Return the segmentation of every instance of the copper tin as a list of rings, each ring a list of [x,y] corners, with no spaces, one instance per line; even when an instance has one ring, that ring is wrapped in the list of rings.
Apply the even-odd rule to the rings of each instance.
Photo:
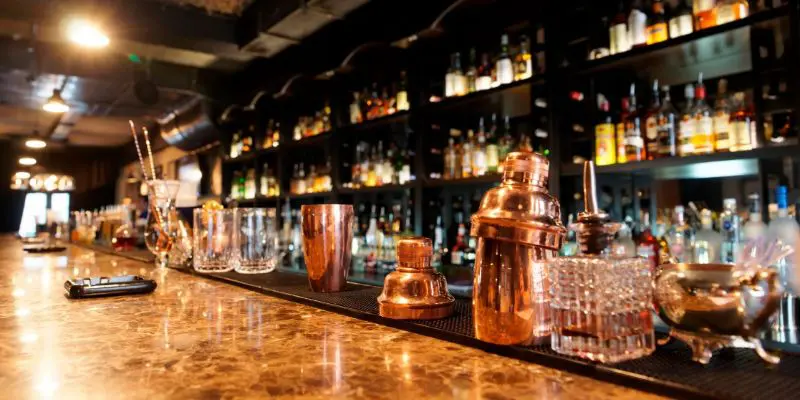
[[[472,224],[471,235],[477,237],[476,259],[473,294],[473,312],[476,337],[484,341],[499,344],[515,344],[532,343],[549,336],[551,322],[549,284],[547,267],[548,261],[556,257],[567,231],[561,222],[559,202],[548,193],[547,186],[549,161],[541,155],[534,153],[510,153],[504,162],[504,173],[501,185],[488,191],[483,197],[479,210],[471,218]]]
[[[404,237],[397,243],[397,270],[386,276],[382,293],[378,298],[380,316],[395,319],[435,319],[444,318],[452,315],[454,302],[454,298],[449,294],[444,276],[434,270],[430,265],[432,254],[432,245],[430,239],[423,237]]]
[[[310,286],[314,292],[338,292],[344,290],[347,280],[348,271],[350,267],[353,231],[352,226],[354,213],[352,205],[343,205],[327,204],[323,205],[301,206],[303,245],[303,250]]]

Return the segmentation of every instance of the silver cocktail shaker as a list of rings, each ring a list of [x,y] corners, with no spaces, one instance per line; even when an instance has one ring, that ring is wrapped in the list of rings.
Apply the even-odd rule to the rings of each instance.
[[[557,256],[566,232],[561,220],[559,202],[548,194],[547,186],[549,162],[544,156],[534,153],[510,153],[504,162],[504,171],[501,185],[488,191],[482,199],[479,210],[471,217],[472,224],[471,235],[477,237],[477,241],[473,296],[473,315],[476,337],[484,341],[504,345],[530,343],[550,335],[551,318],[547,262]]]

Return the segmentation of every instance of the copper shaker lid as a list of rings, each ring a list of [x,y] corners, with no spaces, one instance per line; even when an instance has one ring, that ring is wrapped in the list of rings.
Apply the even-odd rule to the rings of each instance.
[[[538,153],[527,153],[515,152],[509,154],[503,164],[504,171],[501,185],[488,191],[483,197],[478,211],[471,217],[472,223],[471,236],[488,237],[499,240],[506,240],[555,249],[560,249],[566,230],[561,221],[560,206],[557,200],[550,195],[546,187],[549,173],[549,160]]]
[[[378,299],[380,316],[396,319],[434,319],[447,317],[453,313],[454,298],[449,294],[444,276],[434,270],[430,265],[432,253],[432,242],[427,237],[411,237],[401,238],[397,245],[397,269],[386,276],[382,292]]]

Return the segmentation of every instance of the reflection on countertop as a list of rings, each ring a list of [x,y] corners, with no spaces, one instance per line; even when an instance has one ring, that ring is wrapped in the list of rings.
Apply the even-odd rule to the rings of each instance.
[[[500,398],[552,399],[559,398],[656,398],[649,394],[419,335],[350,318],[171,270],[158,270],[148,264],[71,246],[65,252],[41,255],[27,255],[12,237],[0,237],[0,266],[4,272],[0,288],[0,374],[5,398],[227,398],[238,397],[331,398],[457,398],[461,399]],[[136,274],[157,280],[159,288],[151,295],[73,301],[63,297],[63,282],[71,277]]]

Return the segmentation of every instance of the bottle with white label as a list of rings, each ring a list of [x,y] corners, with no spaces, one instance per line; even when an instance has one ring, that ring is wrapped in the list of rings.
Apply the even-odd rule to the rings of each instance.
[[[694,100],[694,95],[695,93],[693,84],[687,84],[685,90],[686,104],[684,110],[681,114],[681,118],[678,131],[678,155],[683,156],[694,154],[693,138],[695,130],[695,120],[693,116]]]
[[[744,151],[753,149],[755,146],[755,137],[754,120],[746,107],[744,92],[737,92],[734,96],[734,103],[737,110],[731,114],[730,120],[731,142],[731,151]]]
[[[712,112],[705,100],[706,96],[706,90],[703,81],[703,77],[701,72],[698,83],[695,87],[695,103],[692,113],[695,120],[695,129],[692,139],[694,150],[694,154],[709,154],[714,152],[714,146],[715,142],[714,138]]]
[[[732,144],[730,134],[730,111],[728,99],[726,91],[727,83],[726,79],[721,79],[718,83],[718,88],[715,103],[715,107],[713,121],[713,129],[715,140],[715,152],[726,152],[730,150]]]
[[[647,16],[643,10],[642,4],[641,0],[634,0],[631,5],[631,9],[628,18],[628,28],[629,40],[631,47],[636,47],[645,46],[647,43],[646,27],[647,29]]]
[[[723,240],[720,255],[720,261],[724,263],[734,263],[736,260],[736,255],[740,240],[740,220],[736,210],[736,198],[728,198],[723,200],[723,211],[720,216],[720,226]]]
[[[514,78],[513,65],[509,55],[509,43],[507,34],[503,34],[501,37],[501,48],[496,65],[497,80],[500,85],[512,83]]]
[[[673,14],[669,21],[669,38],[675,38],[693,33],[693,18],[692,9],[686,5],[686,0],[678,0],[677,7],[673,10]]]
[[[617,54],[630,50],[630,45],[627,24],[627,14],[625,13],[625,9],[623,1],[619,1],[618,6],[618,11],[612,20],[609,26],[609,40],[610,54]]]
[[[743,239],[746,241],[756,240],[764,235],[766,230],[766,226],[763,222],[761,212],[760,196],[756,192],[748,196],[749,206],[749,213],[748,220],[743,227]]]
[[[445,97],[457,96],[459,92],[458,90],[462,86],[461,81],[464,81],[463,87],[465,88],[466,84],[465,79],[466,79],[460,67],[460,53],[453,53],[451,56],[451,64],[445,77],[445,89],[444,93]]]

